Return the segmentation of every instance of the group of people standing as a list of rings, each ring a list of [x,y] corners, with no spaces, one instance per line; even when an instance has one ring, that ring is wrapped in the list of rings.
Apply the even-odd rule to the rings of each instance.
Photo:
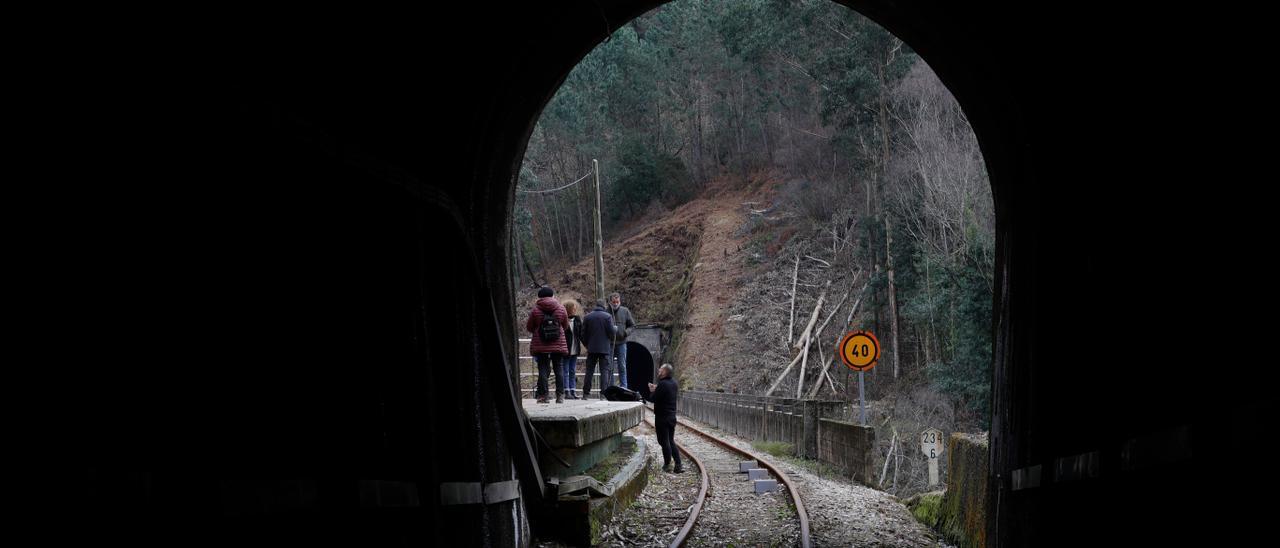
[[[598,365],[601,373],[601,391],[614,384],[614,371],[619,375],[618,384],[628,389],[626,369],[627,353],[626,344],[628,336],[636,325],[629,309],[621,305],[621,296],[616,292],[610,295],[608,304],[601,299],[596,302],[593,310],[582,317],[579,304],[570,298],[562,304],[554,297],[555,293],[551,287],[543,286],[538,293],[538,298],[531,310],[525,326],[531,336],[530,351],[538,366],[538,378],[535,393],[538,403],[548,403],[549,395],[547,380],[549,373],[554,372],[556,391],[556,403],[563,403],[564,399],[588,399],[591,395],[593,379]],[[576,378],[577,362],[585,346],[586,352],[586,372],[582,394],[577,393]]]
[[[547,376],[553,370],[555,374],[556,403],[563,403],[565,398],[578,399],[576,391],[576,363],[585,345],[587,356],[582,400],[590,397],[595,370],[598,364],[601,372],[601,394],[614,383],[613,372],[616,366],[621,386],[628,389],[626,370],[627,353],[626,348],[627,337],[636,325],[629,309],[621,305],[621,296],[616,292],[610,295],[608,304],[599,299],[591,312],[581,318],[578,302],[569,298],[562,304],[556,299],[552,287],[543,286],[526,322],[526,329],[531,334],[530,351],[538,366],[538,377],[535,393],[538,403],[549,403]],[[654,403],[656,434],[664,456],[664,471],[683,472],[680,456],[674,441],[678,393],[678,386],[673,379],[671,364],[664,364],[659,368],[657,383],[649,383],[650,400]],[[673,471],[670,465],[673,459],[676,463]]]

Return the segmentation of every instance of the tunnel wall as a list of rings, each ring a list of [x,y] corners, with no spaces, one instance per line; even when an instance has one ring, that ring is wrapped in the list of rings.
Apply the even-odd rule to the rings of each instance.
[[[175,24],[156,27],[116,12],[85,23],[67,19],[29,49],[57,59],[22,84],[42,91],[20,105],[39,119],[23,140],[42,170],[16,184],[47,194],[31,202],[31,266],[44,274],[34,288],[43,301],[29,323],[48,334],[34,389],[50,393],[35,410],[71,494],[49,510],[86,527],[58,532],[172,545],[205,531],[289,538],[507,545],[523,543],[525,498],[491,505],[438,506],[441,481],[487,482],[523,477],[521,428],[503,425],[508,386],[490,367],[514,362],[511,298],[508,231],[514,176],[538,113],[574,64],[611,31],[657,2],[568,2],[553,5],[439,6],[417,14],[296,11],[285,14],[172,14]],[[977,133],[993,185],[997,222],[989,535],[992,546],[1082,544],[1107,529],[1115,542],[1172,543],[1209,535],[1226,544],[1249,527],[1227,527],[1233,506],[1200,502],[1241,500],[1241,481],[1203,481],[1203,470],[1237,470],[1271,405],[1272,377],[1253,353],[1268,322],[1259,316],[1270,272],[1250,262],[1265,245],[1265,200],[1253,199],[1268,153],[1247,131],[1269,115],[1261,18],[1206,8],[1087,7],[1055,4],[852,1],[848,4],[882,23],[921,53],[957,97]],[[419,507],[369,507],[360,503],[368,480],[414,483]],[[272,496],[292,500],[281,514],[243,503]],[[1159,526],[1192,507],[1197,519]]]

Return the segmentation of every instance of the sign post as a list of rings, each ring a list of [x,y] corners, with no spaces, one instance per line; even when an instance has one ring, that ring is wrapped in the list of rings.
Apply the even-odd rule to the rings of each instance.
[[[929,487],[936,486],[939,482],[938,462],[942,432],[934,428],[928,428],[921,435],[921,450],[928,459],[929,477]]]
[[[859,386],[860,424],[866,426],[866,414],[864,380],[863,373],[875,367],[880,353],[880,345],[874,334],[868,331],[857,331],[848,333],[843,337],[837,350],[846,366],[853,370],[858,372]]]

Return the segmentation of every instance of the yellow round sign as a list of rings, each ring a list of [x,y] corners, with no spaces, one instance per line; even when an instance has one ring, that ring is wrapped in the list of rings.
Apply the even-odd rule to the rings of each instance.
[[[867,371],[874,368],[880,354],[880,346],[878,341],[872,333],[867,331],[858,331],[846,334],[842,339],[838,349],[840,355],[846,366],[855,371]]]

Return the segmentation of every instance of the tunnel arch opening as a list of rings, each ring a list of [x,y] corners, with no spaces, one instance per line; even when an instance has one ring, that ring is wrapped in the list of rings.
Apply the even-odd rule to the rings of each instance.
[[[85,535],[141,532],[160,545],[226,524],[219,504],[242,502],[244,532],[368,543],[370,531],[442,544],[518,545],[529,541],[525,510],[544,488],[527,456],[534,452],[510,388],[516,384],[512,281],[511,190],[535,122],[569,71],[615,29],[663,1],[440,4],[422,18],[311,11],[298,18],[255,17],[234,40],[207,40],[199,31],[148,37],[156,29],[138,25],[145,56],[96,27],[66,35],[76,69],[53,77],[58,89],[81,90],[80,74],[104,74],[120,85],[96,86],[86,101],[62,93],[43,97],[59,127],[92,130],[51,148],[50,161],[76,170],[69,205],[65,234],[90,247],[68,246],[66,277],[51,277],[72,311],[83,309],[81,272],[102,282],[103,311],[125,316],[86,331],[107,344],[86,345],[84,364],[98,363],[105,348],[141,358],[135,374],[89,365],[61,378],[73,391],[57,401],[74,430],[49,429],[67,442],[65,473],[90,498],[66,497],[55,510],[86,519]],[[1188,531],[1219,533],[1239,506],[1202,503],[1237,499],[1204,471],[1238,469],[1247,432],[1264,431],[1248,402],[1266,400],[1249,344],[1224,344],[1219,375],[1206,375],[1167,340],[1185,330],[1187,291],[1240,285],[1242,270],[1218,261],[1188,262],[1187,250],[1212,250],[1265,228],[1235,202],[1264,169],[1244,139],[1264,103],[1266,86],[1223,86],[1216,78],[1187,78],[1187,66],[1214,67],[1213,75],[1255,75],[1269,31],[1233,10],[1109,6],[1105,11],[1026,3],[842,1],[904,40],[935,70],[970,118],[989,172],[997,214],[989,532],[995,545],[1084,544],[1099,529],[1130,539],[1186,541]],[[519,479],[524,498],[485,504],[441,498],[445,484],[480,488]],[[1065,345],[1084,328],[1100,335],[1089,368]],[[285,494],[301,520],[275,520],[259,503]],[[1144,527],[1192,506],[1210,512],[1179,527]],[[383,489],[421,506],[373,508],[362,503]],[[1238,326],[1237,340],[1263,340],[1260,324]],[[155,63],[194,69],[188,86]],[[166,326],[141,339],[130,317]],[[235,478],[275,478],[293,486],[280,490]],[[1214,184],[1189,200],[1171,186]],[[79,208],[76,194],[122,206]],[[1116,304],[1103,315],[1082,313],[1090,303]],[[173,296],[213,294],[189,308]],[[114,72],[116,48],[134,67]],[[173,196],[172,207],[160,214],[153,198]],[[169,276],[135,275],[153,264]],[[120,452],[82,452],[85,442]],[[1186,405],[1192,395],[1206,394],[1208,405]],[[159,306],[134,307],[136,294]],[[127,267],[86,270],[86,263]]]
[[[626,343],[628,355],[627,364],[627,377],[628,385],[631,389],[641,393],[646,400],[650,397],[651,393],[647,385],[656,381],[656,372],[658,365],[655,364],[653,357],[646,346],[637,342],[631,341]]]
[[[1000,195],[996,190],[1000,180],[994,158],[999,155],[999,151],[990,152],[985,144],[991,140],[983,138],[985,128],[991,125],[986,104],[981,100],[974,102],[967,99],[978,96],[972,89],[984,87],[970,80],[972,72],[964,67],[972,64],[972,60],[960,60],[958,51],[940,47],[941,38],[917,27],[920,21],[873,4],[834,2],[869,19],[906,44],[937,77],[968,118],[987,174],[987,182],[990,186],[995,228],[993,249],[995,258],[993,289],[1000,286],[999,280],[1003,277],[1001,256],[998,252],[1006,235],[999,228],[1004,225]],[[591,42],[574,64],[565,67],[547,93],[546,98],[530,121],[521,144],[521,155],[517,157],[516,166],[520,166],[528,147],[538,121],[570,74],[604,40],[596,40]],[[651,9],[677,2],[649,2],[626,18],[615,21],[614,31],[622,28]],[[994,319],[1000,312],[998,304],[992,306],[990,315],[985,319],[984,331],[991,332],[998,331],[1000,324]],[[632,389],[645,386],[637,381],[629,363],[628,380]],[[512,197],[520,179],[518,175],[511,179]],[[999,297],[988,290],[987,299],[998,303]],[[512,270],[524,269],[524,265],[513,265]],[[881,363],[882,370],[875,372],[882,375],[886,364]],[[901,24],[893,24],[902,17]],[[629,356],[629,362],[636,360]]]

